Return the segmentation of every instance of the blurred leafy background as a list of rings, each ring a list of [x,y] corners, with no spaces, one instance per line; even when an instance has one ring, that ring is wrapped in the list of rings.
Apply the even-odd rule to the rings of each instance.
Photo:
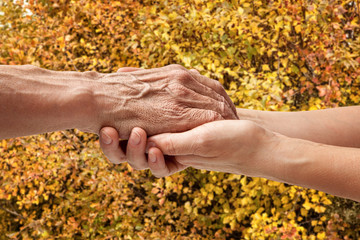
[[[53,70],[113,72],[124,66],[151,68],[175,63],[198,69],[201,73],[222,83],[233,101],[238,107],[271,111],[298,111],[357,105],[360,101],[360,45],[359,30],[360,18],[359,1],[319,0],[215,0],[211,1],[193,0],[123,0],[119,1],[101,0],[39,0],[19,1],[1,0],[0,8],[0,64],[30,64]],[[257,178],[189,169],[164,179],[156,179],[147,171],[137,172],[125,164],[117,166],[110,165],[100,150],[97,136],[80,132],[77,129],[0,141],[0,235],[0,239],[237,239],[360,239],[360,207],[358,203],[338,198],[313,190]]]

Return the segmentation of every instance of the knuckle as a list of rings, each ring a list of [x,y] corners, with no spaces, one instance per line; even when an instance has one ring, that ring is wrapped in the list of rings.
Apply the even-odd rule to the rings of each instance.
[[[226,112],[226,110],[228,110],[227,106],[225,102],[226,101],[220,101],[219,104],[219,109],[220,113],[225,114]]]
[[[193,127],[206,123],[219,120],[223,120],[224,119],[220,113],[210,110],[206,110],[196,109],[195,111],[191,111],[187,113],[186,114],[186,118],[190,120],[188,121],[191,121]]]
[[[46,73],[50,71],[47,69],[41,68],[34,65],[28,64],[23,66],[24,69],[32,71],[38,73]]]
[[[219,113],[214,113],[213,121],[224,120],[223,116]]]
[[[184,70],[187,69],[182,66],[183,65],[175,64],[171,64],[167,67],[174,69]]]
[[[191,73],[184,69],[176,69],[178,70],[174,70],[173,73],[174,79],[182,84],[183,84],[187,82],[192,78]]]
[[[219,110],[221,114],[223,119],[234,119],[234,113],[231,107],[226,101],[223,101],[219,103]]]
[[[30,64],[25,64],[27,65],[23,65],[23,69],[24,68],[28,70],[33,70],[39,68],[35,66]]]
[[[183,98],[189,96],[189,92],[190,93],[189,89],[180,84],[174,84],[171,86],[171,90],[175,95],[176,96],[181,97]]]
[[[190,71],[196,74],[200,74],[200,72],[196,69],[191,69]]]
[[[91,79],[95,79],[99,78],[100,75],[101,74],[95,71],[88,71],[84,73],[85,76]]]
[[[219,89],[223,90],[224,89],[223,86],[220,82],[215,80],[215,86]]]
[[[217,112],[213,111],[206,111],[204,115],[205,115],[205,120],[208,122],[216,121],[217,120],[222,120],[223,118],[221,114]]]
[[[196,139],[197,145],[199,145],[203,146],[208,144],[209,142],[209,138],[210,140],[211,134],[210,135],[209,131],[202,131],[202,133],[196,135]]]

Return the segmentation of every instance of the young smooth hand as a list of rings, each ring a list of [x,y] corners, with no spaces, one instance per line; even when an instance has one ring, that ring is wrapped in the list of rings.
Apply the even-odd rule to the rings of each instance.
[[[149,138],[147,143],[148,161],[149,167],[155,176],[162,177],[172,174],[183,169],[188,165],[197,169],[201,169],[253,176],[264,177],[265,172],[261,170],[271,166],[272,162],[271,155],[272,151],[279,146],[278,135],[265,129],[250,121],[244,120],[228,120],[208,123],[188,131],[180,133],[167,133],[154,136]]]
[[[207,123],[185,132],[179,133],[166,133],[153,136],[147,140],[145,131],[139,128],[134,128],[132,132],[140,135],[140,141],[134,141],[135,134],[130,136],[126,151],[127,159],[131,166],[137,169],[142,169],[149,168],[155,176],[162,177],[167,176],[184,169],[189,166],[199,169],[218,171],[231,173],[265,177],[266,172],[261,169],[271,169],[272,163],[271,154],[273,150],[279,147],[279,139],[283,136],[269,131],[250,121],[244,120],[227,120]]]

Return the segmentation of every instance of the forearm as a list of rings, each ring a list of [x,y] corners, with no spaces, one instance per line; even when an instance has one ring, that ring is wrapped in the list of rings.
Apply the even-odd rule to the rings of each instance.
[[[282,136],[279,146],[275,151],[274,157],[272,160],[272,167],[267,169],[264,175],[270,179],[319,190],[338,196],[360,201],[360,163],[359,159],[360,153],[360,149],[331,146],[298,139],[292,139]]]
[[[339,146],[354,147],[360,147],[360,106],[355,106],[353,107],[345,107],[330,109],[313,111],[291,112],[278,112],[262,111],[243,109],[238,108],[237,112],[240,119],[253,121],[262,126],[272,131],[277,132],[289,137],[304,139],[316,142],[321,143]]]
[[[0,66],[0,139],[37,134],[47,132],[75,128],[86,128],[84,120],[90,118],[94,108],[91,90],[91,74],[87,74],[72,72],[59,72],[46,70],[31,66]]]
[[[162,68],[105,74],[90,72],[79,73],[75,72],[58,72],[41,69],[30,66],[0,66],[0,138],[8,138],[71,128],[78,128],[84,131],[96,133],[104,126],[112,127],[118,130],[121,138],[128,138],[132,129],[137,126],[145,129],[150,136],[163,132],[177,132],[184,131],[220,118],[231,119],[237,118],[235,110],[223,87],[210,79],[203,78],[198,74],[194,74],[179,65],[171,65]]]

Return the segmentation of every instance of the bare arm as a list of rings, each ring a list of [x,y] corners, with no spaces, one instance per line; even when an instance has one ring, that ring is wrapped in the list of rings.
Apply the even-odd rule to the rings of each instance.
[[[260,177],[319,190],[338,196],[360,201],[360,149],[327,145],[300,139],[292,138],[270,131],[250,121],[243,120],[209,122],[187,132],[162,134],[151,137],[148,142],[149,166],[152,172],[159,177],[167,176],[190,166],[201,169],[239,174],[255,177]],[[164,155],[174,156],[165,160]],[[131,146],[129,153],[134,151]],[[142,144],[147,144],[144,140]]]
[[[238,118],[245,120],[250,120],[272,131],[277,132],[289,137],[298,138],[331,145],[351,147],[360,147],[360,106],[353,106],[351,107],[342,107],[338,108],[312,111],[292,112],[276,112],[252,110],[237,108]]]
[[[60,72],[50,71],[27,65],[28,66],[0,66],[0,139],[36,134],[53,131],[74,128],[86,128],[85,118],[91,119],[95,111],[95,106],[90,85],[92,79],[80,73],[70,72]]]
[[[210,121],[222,119],[237,119],[236,110],[221,85],[213,80],[204,78],[200,75],[195,75],[179,65],[171,65],[166,67],[146,70],[142,69],[132,73],[123,72],[104,74],[93,72],[60,72],[47,70],[32,66],[0,66],[0,139],[36,134],[53,131],[74,128],[97,134],[102,126],[110,126],[121,131],[120,137],[125,139],[129,137],[131,129],[137,126],[144,128],[148,134],[157,134],[163,132],[184,131]]]
[[[267,168],[266,178],[278,181],[315,189],[323,191],[330,194],[354,200],[360,202],[360,148],[341,147],[321,144],[308,141],[281,136],[280,144],[274,153],[273,160],[273,168]]]

